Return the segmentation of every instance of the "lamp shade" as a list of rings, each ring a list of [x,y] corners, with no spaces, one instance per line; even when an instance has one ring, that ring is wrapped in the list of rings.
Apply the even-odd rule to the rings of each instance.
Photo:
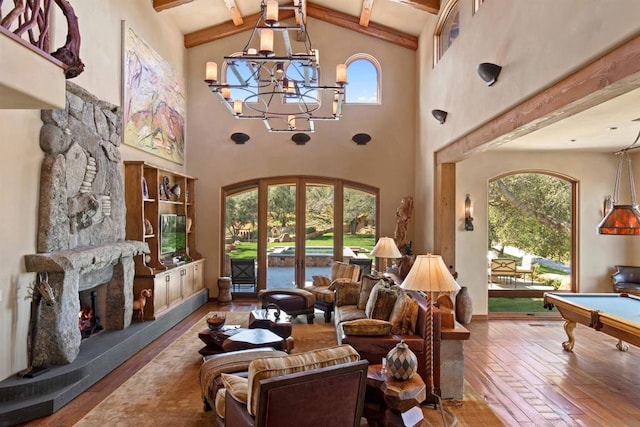
[[[640,235],[640,211],[637,205],[614,205],[613,209],[608,213],[598,226],[598,230],[599,234],[618,235]]]
[[[402,289],[413,290],[427,292],[451,292],[460,289],[460,287],[451,274],[440,255],[426,254],[428,255],[418,255],[415,260],[411,269],[401,285]]]
[[[381,258],[401,258],[402,255],[397,246],[392,238],[388,237],[381,237],[378,241],[375,246],[372,250],[370,254],[373,256]]]

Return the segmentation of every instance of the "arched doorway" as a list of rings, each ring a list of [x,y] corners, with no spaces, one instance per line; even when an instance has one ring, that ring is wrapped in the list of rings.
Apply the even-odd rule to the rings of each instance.
[[[575,267],[576,257],[576,206],[577,182],[569,177],[548,171],[525,170],[513,172],[492,178],[488,184],[488,237],[487,248],[489,313],[522,312],[544,312],[542,298],[545,292],[556,291],[576,291]]]

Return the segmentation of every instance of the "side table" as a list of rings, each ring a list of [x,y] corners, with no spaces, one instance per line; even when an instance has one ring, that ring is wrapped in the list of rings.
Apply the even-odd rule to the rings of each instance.
[[[404,381],[399,381],[389,377],[382,373],[382,365],[369,365],[367,377],[367,388],[365,400],[365,410],[363,415],[370,426],[405,426],[402,417],[403,413],[418,405],[426,399],[426,385],[420,376],[416,374],[411,379]]]
[[[266,329],[276,334],[285,340],[285,351],[289,353],[294,348],[294,341],[292,335],[292,330],[291,317],[285,312],[281,310],[278,318],[276,318],[277,309],[257,309],[251,311],[249,319],[249,329]]]

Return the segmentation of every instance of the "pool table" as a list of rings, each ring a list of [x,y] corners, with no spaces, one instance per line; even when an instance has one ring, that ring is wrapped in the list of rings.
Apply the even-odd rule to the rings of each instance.
[[[572,351],[575,343],[574,330],[577,322],[614,337],[619,340],[616,346],[620,351],[628,351],[627,342],[640,347],[640,297],[622,293],[552,293],[546,292],[544,296],[545,307],[550,309],[555,306],[565,320],[564,328],[569,340],[562,344],[564,351]]]

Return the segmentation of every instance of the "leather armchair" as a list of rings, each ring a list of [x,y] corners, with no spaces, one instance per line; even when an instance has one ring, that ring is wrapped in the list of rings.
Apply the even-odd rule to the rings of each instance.
[[[640,295],[640,267],[636,266],[630,266],[616,265],[616,272],[612,275],[613,287],[614,292],[622,292]]]

